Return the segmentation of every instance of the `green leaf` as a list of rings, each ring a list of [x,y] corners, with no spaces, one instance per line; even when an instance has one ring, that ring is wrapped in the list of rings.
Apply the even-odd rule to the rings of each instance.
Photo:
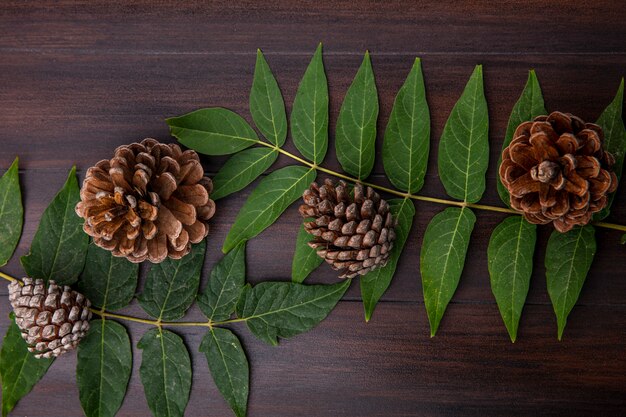
[[[87,334],[78,346],[76,374],[80,400],[84,412],[87,417],[95,416],[99,417],[114,416],[121,406],[125,396],[132,369],[132,350],[130,340],[125,328],[118,323],[110,320],[93,320],[90,324],[90,328]]]
[[[489,241],[488,252],[488,265],[492,291],[495,297],[502,317],[512,342],[515,342],[520,318],[529,288],[533,267],[533,256],[536,240],[536,225],[530,224],[521,216],[510,216],[501,222],[494,230]]]
[[[225,240],[223,251],[227,253],[242,242],[247,240],[257,235],[276,221],[286,208],[301,196],[304,191],[315,179],[316,171],[307,167],[299,166],[288,166],[275,171],[263,179],[248,198],[238,214]]]
[[[31,391],[34,386],[45,374],[52,363],[54,359],[36,359],[33,354],[28,351],[26,343],[21,336],[21,332],[15,323],[13,313],[11,313],[11,322],[5,335],[0,353],[0,374],[2,382],[2,416],[6,417],[16,405],[18,401]]]
[[[65,184],[44,212],[31,246],[30,254],[21,258],[21,262],[26,272],[29,277],[42,279],[46,281],[53,280],[60,285],[70,285],[75,283],[83,269],[89,242],[88,236],[83,230],[83,220],[75,212],[75,207],[80,199],[75,167],[73,167]]]
[[[360,180],[368,177],[374,165],[375,151],[376,127],[379,108],[378,99],[373,70],[368,52],[366,52],[361,65],[343,101],[337,121],[335,140],[337,158],[345,171]]]
[[[260,49],[257,49],[257,56],[252,88],[250,94],[250,109],[254,122],[263,135],[273,144],[279,147],[285,143],[287,132],[287,120],[283,98],[275,78]]]
[[[614,99],[603,112],[596,123],[602,127],[604,134],[603,148],[614,156],[615,162],[613,169],[618,179],[618,185],[621,178],[624,160],[624,156],[626,152],[626,129],[622,118],[624,95],[624,79],[622,78],[619,88]],[[609,195],[609,200],[607,206],[602,210],[594,215],[593,218],[596,222],[602,220],[609,215],[611,206],[617,191]]]
[[[621,244],[626,245],[626,234],[625,234],[621,236],[620,242]]]
[[[416,58],[412,68],[405,82],[396,96],[384,137],[383,148],[383,161],[386,172],[392,184],[400,190],[411,193],[416,193],[422,188],[427,167],[430,142],[430,115],[425,93],[425,89],[420,59]]]
[[[482,65],[477,65],[465,88],[463,93],[455,105],[447,121],[440,141],[438,163],[439,176],[448,194],[452,197],[467,202],[474,203],[480,200],[485,189],[485,175],[488,165],[489,152],[488,131],[488,110],[483,88]]]
[[[204,314],[212,321],[220,321],[228,319],[235,310],[235,306],[245,284],[246,267],[245,266],[245,243],[241,243],[233,250],[227,254],[213,267],[208,284],[204,292],[197,297],[198,305]]]
[[[305,285],[287,282],[264,282],[252,287],[246,286],[237,305],[237,316],[245,320],[250,331],[261,340],[273,345],[278,345],[278,337],[288,338],[309,330],[323,320],[330,312],[341,298],[349,286],[350,280],[331,285]]]
[[[171,135],[177,138],[180,143],[200,153],[208,155],[222,155],[231,154],[250,147],[259,141],[258,137],[254,131],[242,117],[232,111],[222,108],[216,107],[202,109],[177,117],[170,118],[165,121],[170,127]]]
[[[110,310],[116,310],[127,306],[134,296],[137,285],[139,265],[129,262],[126,258],[114,257],[111,252],[103,249],[92,243],[88,249],[85,268],[78,282],[78,288],[91,302],[94,307]]]
[[[305,231],[303,223],[301,224],[298,232],[295,251],[292,263],[292,282],[298,283],[302,283],[311,272],[321,265],[324,259],[317,255],[317,251],[309,246],[308,244],[314,237]]]
[[[322,44],[320,43],[310,63],[307,68],[298,88],[291,113],[291,130],[294,143],[303,156],[317,164],[322,164],[327,151],[328,142],[329,101],[327,79],[325,74],[322,56]]]
[[[192,371],[190,357],[182,339],[173,332],[160,328],[154,328],[145,333],[137,345],[139,349],[143,349],[141,366],[139,371],[145,394],[150,410],[155,417],[168,417],[183,416],[189,399],[192,379]]]
[[[389,286],[394,275],[397,264],[410,231],[415,213],[415,209],[411,200],[407,199],[393,199],[388,201],[389,205],[394,217],[398,222],[395,229],[396,233],[396,238],[386,266],[380,269],[377,269],[365,275],[360,278],[361,296],[363,301],[366,323],[370,320],[377,303]]]
[[[568,316],[577,300],[596,252],[595,229],[590,225],[582,227],[576,227],[566,233],[561,233],[556,230],[552,232],[547,245],[545,259],[547,286],[548,292],[557,318],[558,328],[558,339],[561,340]]]
[[[10,167],[0,179],[0,266],[5,265],[13,254],[18,244],[21,235],[23,223],[23,210],[18,172],[18,158],[16,158]]]
[[[205,240],[193,246],[189,254],[178,260],[168,258],[161,263],[152,265],[147,277],[143,292],[138,298],[139,303],[146,313],[160,320],[174,320],[183,317],[186,311],[190,307],[197,295],[202,267],[204,260],[206,243]]]
[[[544,104],[541,88],[534,70],[530,70],[526,84],[518,100],[515,104],[509,118],[507,129],[502,147],[502,151],[508,146],[513,138],[513,135],[517,127],[522,123],[527,121],[531,121],[538,116],[547,114]],[[508,206],[510,206],[510,197],[508,191],[501,182],[498,174],[497,179],[497,187],[501,200]],[[497,166],[500,167],[502,160],[501,154]]]
[[[237,417],[245,417],[247,408],[247,402],[249,390],[249,368],[247,358],[238,338],[229,329],[213,327],[203,338],[199,350],[205,354],[212,375],[215,383]]]
[[[278,156],[278,151],[267,147],[255,147],[240,152],[230,157],[213,179],[213,191],[210,196],[212,200],[217,200],[233,193],[241,190],[251,183],[270,167],[274,163]]]
[[[447,208],[432,219],[425,232],[420,257],[421,270],[424,300],[431,328],[431,338],[435,335],[446,308],[458,285],[463,268],[472,230],[477,219],[469,208]]]

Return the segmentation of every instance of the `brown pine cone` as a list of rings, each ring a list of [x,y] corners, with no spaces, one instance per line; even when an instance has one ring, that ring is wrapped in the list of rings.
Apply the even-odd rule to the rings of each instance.
[[[585,122],[574,115],[554,112],[547,116],[539,116],[533,121],[520,124],[514,134],[514,138],[502,154],[502,163],[499,169],[500,179],[510,193],[511,207],[521,212],[530,223],[545,224],[552,222],[558,231],[567,232],[577,225],[584,225],[590,222],[593,213],[600,211],[607,205],[608,195],[617,189],[617,176],[611,171],[615,160],[613,156],[602,149],[603,133],[601,126]]]
[[[304,218],[313,218],[313,221],[304,223],[305,230],[316,238],[308,244],[334,269],[343,271],[339,278],[352,278],[358,275],[363,275],[386,264],[395,239],[395,222],[390,212],[388,203],[384,200],[370,187],[365,188],[360,184],[356,184],[352,196],[347,184],[342,180],[336,185],[327,178],[323,186],[314,183],[303,194],[304,204],[300,206],[299,211]]]
[[[28,351],[35,353],[36,358],[48,358],[58,356],[75,348],[87,332],[92,313],[89,309],[91,303],[81,294],[72,290],[69,286],[59,287],[51,280],[47,288],[42,279],[23,278],[23,287],[18,281],[14,281],[9,284],[9,299],[15,314],[15,322],[22,332],[22,336],[28,345]]]
[[[114,256],[125,257],[132,262],[138,263],[147,259],[154,263],[162,262],[166,257],[178,259],[189,253],[192,243],[199,243],[209,232],[208,220],[215,214],[215,205],[209,195],[212,190],[212,181],[206,177],[196,152],[191,150],[182,152],[177,144],[163,144],[149,137],[141,142],[118,147],[112,160],[102,160],[88,170],[80,194],[81,200],[76,207],[77,214],[85,219],[84,231],[91,236],[97,245],[112,252]]]

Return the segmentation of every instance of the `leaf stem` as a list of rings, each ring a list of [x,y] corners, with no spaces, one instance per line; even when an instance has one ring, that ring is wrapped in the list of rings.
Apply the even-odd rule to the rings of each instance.
[[[366,186],[394,195],[415,200],[462,207],[467,207],[481,210],[511,214],[520,215],[519,212],[509,208],[464,202],[412,194],[393,189],[376,184],[358,180],[358,179],[317,165],[270,143],[257,140],[257,144],[268,147],[311,168],[325,173],[354,183],[358,182]],[[626,225],[617,224],[602,222],[592,222],[594,226],[626,232]]]

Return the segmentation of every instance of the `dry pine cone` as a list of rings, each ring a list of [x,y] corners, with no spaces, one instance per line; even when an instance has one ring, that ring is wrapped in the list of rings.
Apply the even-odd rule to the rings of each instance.
[[[384,200],[370,187],[365,188],[360,184],[356,184],[352,196],[346,183],[342,180],[336,185],[328,178],[322,186],[314,183],[303,194],[304,204],[300,206],[299,211],[304,218],[313,218],[313,221],[303,223],[306,231],[316,237],[308,245],[317,250],[317,254],[335,269],[343,271],[339,278],[352,278],[358,275],[363,275],[370,271],[386,264],[396,236],[394,230],[395,222],[390,212],[388,203]]]
[[[191,150],[183,152],[177,144],[163,144],[148,138],[139,143],[118,147],[112,159],[100,161],[88,170],[80,194],[81,200],[75,208],[79,216],[85,219],[84,228],[98,246],[111,251],[114,256],[125,257],[132,262],[141,262],[147,259],[154,263],[162,262],[166,257],[178,259],[190,252],[191,243],[199,243],[209,232],[208,220],[215,214],[215,205],[209,195],[212,190],[212,181],[206,177],[196,152]]]
[[[585,122],[574,115],[554,112],[547,116],[539,116],[534,121],[522,123],[515,131],[512,142],[503,152],[499,172],[501,180],[510,193],[510,201],[512,208],[522,212],[528,221],[535,224],[546,224],[552,222],[558,231],[567,232],[577,225],[584,225],[590,222],[592,214],[601,210],[607,205],[609,194],[617,189],[617,177],[611,170],[614,163],[614,157],[602,148],[603,132],[600,126]]]
[[[15,314],[15,322],[20,329],[30,352],[34,352],[36,358],[46,358],[55,357],[75,348],[87,332],[91,315],[89,308],[91,304],[83,295],[65,286],[60,288],[51,280],[47,288],[42,279],[23,278],[23,286],[17,281],[13,281],[9,286],[9,299]]]

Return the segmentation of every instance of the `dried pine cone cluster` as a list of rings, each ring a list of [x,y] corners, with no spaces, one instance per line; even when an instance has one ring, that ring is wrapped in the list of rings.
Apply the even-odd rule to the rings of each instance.
[[[61,287],[50,281],[47,288],[42,279],[23,278],[23,286],[17,281],[13,281],[9,286],[9,299],[15,314],[15,322],[20,329],[30,352],[34,352],[36,358],[46,358],[55,357],[75,348],[87,332],[91,315],[89,308],[91,304],[83,295],[65,286]]]
[[[603,132],[600,126],[585,122],[574,115],[554,112],[547,116],[539,116],[534,121],[522,123],[515,131],[512,142],[503,152],[499,173],[502,182],[510,193],[510,203],[513,208],[522,212],[528,221],[535,224],[546,224],[552,222],[558,231],[567,232],[577,225],[584,225],[590,222],[592,214],[601,210],[607,205],[609,194],[617,189],[617,177],[611,170],[614,163],[614,157],[602,148]]]
[[[196,151],[182,151],[177,144],[163,144],[148,138],[139,143],[118,147],[112,160],[103,160],[88,170],[80,195],[82,200],[76,206],[77,215],[85,219],[84,228],[98,246],[111,251],[114,256],[125,257],[136,264],[147,259],[154,263],[162,262],[166,257],[178,259],[190,252],[191,243],[199,243],[209,232],[208,220],[215,214],[215,204],[210,198],[213,183],[205,176]]]
[[[335,269],[343,271],[339,278],[351,278],[361,275],[386,264],[395,239],[395,222],[389,209],[389,205],[370,187],[365,188],[360,184],[356,184],[352,196],[346,183],[342,180],[336,185],[328,178],[323,185],[313,184],[303,194],[304,204],[300,206],[299,211],[304,218],[313,218],[313,221],[303,223],[306,231],[316,237],[308,245],[317,250],[317,254]]]

